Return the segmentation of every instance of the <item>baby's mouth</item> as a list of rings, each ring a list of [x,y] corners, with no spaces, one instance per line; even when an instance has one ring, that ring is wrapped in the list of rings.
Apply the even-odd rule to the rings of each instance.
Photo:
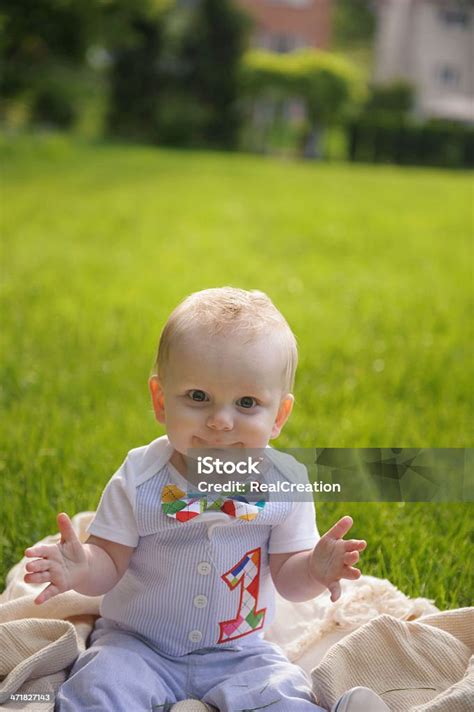
[[[216,450],[220,450],[224,451],[229,448],[240,448],[244,447],[242,442],[225,443],[218,441],[207,441],[200,437],[196,437],[195,440],[197,440],[199,447],[211,449]]]

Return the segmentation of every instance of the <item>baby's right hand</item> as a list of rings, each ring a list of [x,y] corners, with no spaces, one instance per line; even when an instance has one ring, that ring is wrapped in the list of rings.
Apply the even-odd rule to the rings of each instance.
[[[60,543],[52,545],[38,545],[25,550],[25,557],[35,557],[34,561],[27,563],[26,568],[28,572],[24,577],[26,583],[50,583],[35,599],[35,604],[40,604],[60,593],[72,589],[87,575],[88,569],[86,550],[77,535],[67,514],[62,513],[57,516],[58,527],[61,537]]]

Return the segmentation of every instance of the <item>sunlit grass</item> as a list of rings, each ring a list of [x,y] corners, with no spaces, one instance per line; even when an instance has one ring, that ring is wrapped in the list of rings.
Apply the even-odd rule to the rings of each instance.
[[[95,507],[102,487],[128,451],[162,433],[153,420],[146,384],[161,326],[176,302],[195,289],[226,284],[266,290],[286,315],[298,337],[301,358],[295,392],[296,408],[278,444],[296,447],[467,447],[471,442],[472,411],[470,407],[472,323],[470,313],[471,264],[470,177],[464,173],[400,168],[280,162],[251,156],[114,146],[79,146],[59,137],[3,142],[3,231],[2,388],[3,572],[19,557],[24,546],[54,530],[56,511],[74,512]],[[322,531],[342,512],[354,515],[356,535],[369,539],[364,572],[388,577],[406,593],[434,598],[440,607],[470,603],[472,587],[468,563],[469,505],[322,505],[317,510]]]

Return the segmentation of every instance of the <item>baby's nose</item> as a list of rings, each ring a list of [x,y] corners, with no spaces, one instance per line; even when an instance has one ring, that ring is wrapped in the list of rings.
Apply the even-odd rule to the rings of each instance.
[[[222,408],[218,409],[215,409],[209,416],[207,420],[207,427],[217,430],[232,430],[233,426],[233,418],[231,412],[227,409]]]

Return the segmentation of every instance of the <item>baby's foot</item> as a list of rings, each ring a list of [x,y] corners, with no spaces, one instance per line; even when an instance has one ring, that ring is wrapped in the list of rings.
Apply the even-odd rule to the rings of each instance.
[[[368,688],[362,687],[355,687],[345,693],[331,709],[331,712],[390,712],[390,708],[384,703],[380,696]]]

